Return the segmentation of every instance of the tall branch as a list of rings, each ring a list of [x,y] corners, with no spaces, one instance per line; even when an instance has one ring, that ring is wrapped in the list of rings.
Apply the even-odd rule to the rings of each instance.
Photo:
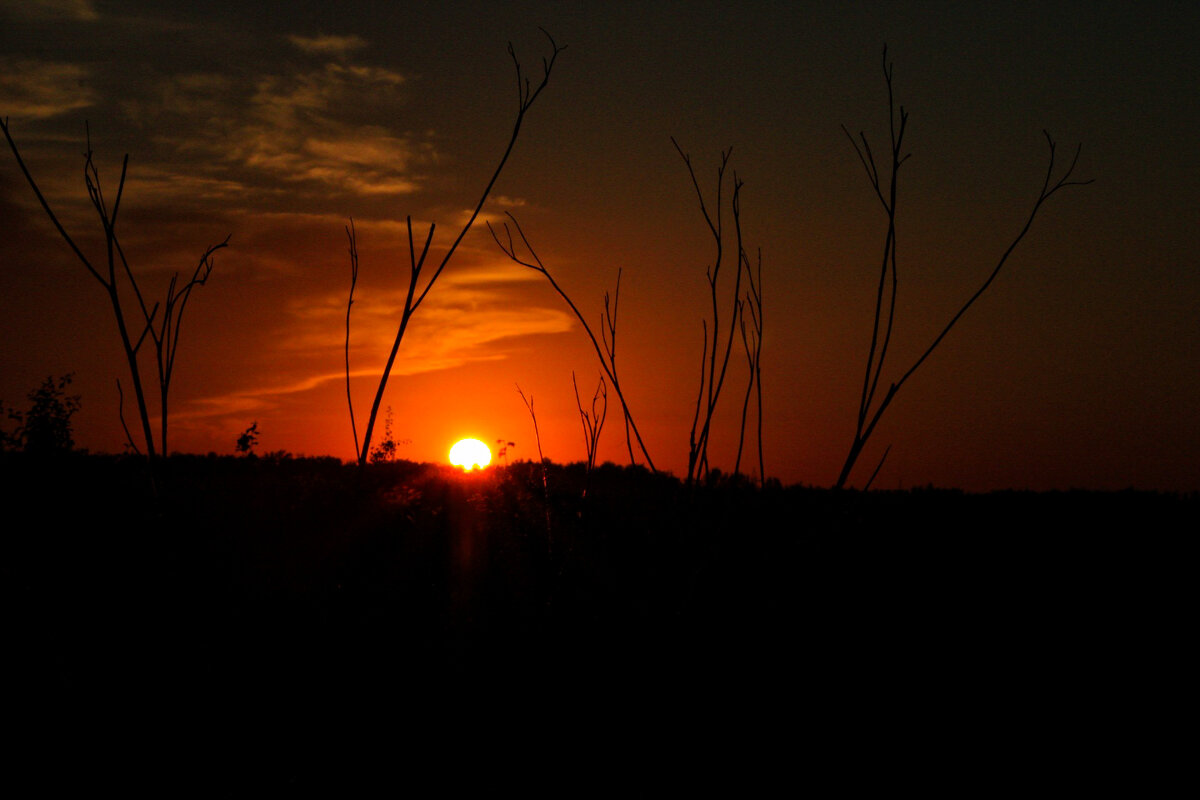
[[[494,226],[488,223],[488,228],[500,249],[514,262],[542,274],[579,320],[599,359],[603,370],[616,392],[628,425],[632,428],[642,454],[651,470],[656,470],[631,413],[619,381],[615,359],[615,332],[616,320],[615,301],[613,314],[604,318],[606,327],[611,326],[607,335],[602,331],[606,344],[602,347],[584,316],[547,269],[528,240],[517,220],[510,212],[506,212],[529,258],[519,255],[508,223],[504,223],[505,240],[501,240]]]
[[[590,411],[584,408],[582,404],[574,371],[572,371],[572,381],[576,400],[584,435],[587,457],[583,495],[586,500],[590,479],[590,475],[595,465],[600,435],[607,415],[607,392],[603,375],[600,376],[598,384],[593,396]]]
[[[887,87],[892,158],[892,168],[886,198],[882,189],[881,180],[865,136],[860,134],[862,145],[846,132],[867,173],[869,182],[882,203],[888,219],[883,261],[876,297],[875,320],[853,441],[834,487],[843,488],[864,446],[899,390],[928,358],[967,311],[991,285],[1013,252],[1027,234],[1043,204],[1063,187],[1089,185],[1093,180],[1071,180],[1082,148],[1078,145],[1071,162],[1059,178],[1055,179],[1056,144],[1048,132],[1043,131],[1049,148],[1049,159],[1042,185],[1023,226],[1009,244],[983,283],[962,305],[931,343],[898,380],[890,384],[882,399],[872,409],[892,332],[897,280],[896,235],[896,206],[899,168],[908,156],[901,156],[901,145],[908,118],[907,111],[901,106],[897,117],[895,110],[891,67],[884,48],[884,74]],[[891,294],[882,344],[876,353],[882,312],[884,287],[889,270],[891,275]],[[883,463],[882,458],[867,485],[873,481]]]
[[[129,155],[123,157],[116,193],[110,209],[90,141],[90,127],[85,125],[86,150],[84,154],[83,176],[86,192],[104,233],[105,267],[99,268],[83,253],[53,210],[25,163],[13,138],[6,118],[0,121],[0,126],[21,170],[43,209],[60,235],[91,276],[101,284],[109,300],[130,372],[148,458],[153,462],[158,454],[166,455],[169,412],[169,386],[173,374],[183,313],[193,289],[205,284],[213,268],[212,255],[228,245],[229,237],[219,244],[208,247],[188,282],[178,289],[178,272],[170,281],[165,304],[156,303],[149,308],[117,234],[116,225],[128,173]],[[138,359],[140,349],[148,335],[155,343],[160,405],[160,439],[156,448]],[[144,323],[136,342],[132,337],[120,294],[121,274],[134,294]],[[123,407],[119,407],[119,418],[132,447],[138,451],[123,417]],[[164,311],[158,329],[154,324],[161,307]],[[123,392],[118,381],[118,391],[123,405]]]
[[[748,365],[749,377],[743,403],[737,453],[734,469],[735,474],[739,473],[751,395],[756,386],[758,391],[758,409],[757,407],[759,471],[760,484],[766,482],[763,470],[762,439],[761,364],[762,338],[762,305],[761,282],[762,256],[760,248],[758,255],[758,273],[756,277],[746,264],[748,289],[740,310],[739,324]],[[750,328],[746,325],[749,316]]]
[[[351,283],[347,303],[344,352],[345,360],[346,388],[348,406],[355,446],[356,459],[359,455],[360,451],[351,390],[350,355],[350,331],[351,311],[354,300],[353,298],[358,276],[358,255],[356,243],[356,233],[352,217],[346,229],[349,245],[349,253],[351,269]]]
[[[551,56],[542,60],[543,74],[541,81],[534,87],[526,76],[510,42],[507,49],[514,63],[518,87],[518,103],[513,128],[503,154],[467,220],[423,288],[418,291],[420,276],[431,244],[435,226],[431,224],[420,258],[416,256],[413,240],[411,215],[407,218],[410,249],[410,278],[408,291],[395,338],[377,387],[361,446],[358,450],[359,464],[365,464],[380,406],[397,353],[410,319],[423,302],[446,267],[482,209],[512,152],[526,115],[547,84],[555,61],[566,46],[559,47],[549,33],[541,29],[551,45]]]
[[[728,326],[721,323],[719,287],[721,268],[725,260],[726,240],[722,219],[724,178],[732,149],[723,150],[717,172],[716,203],[710,212],[690,157],[672,136],[671,142],[685,163],[705,221],[714,240],[715,251],[713,264],[706,268],[712,315],[711,330],[705,322],[706,369],[702,372],[696,410],[689,438],[688,483],[708,472],[708,448],[713,420],[725,379],[741,310],[741,286],[743,267],[748,265],[744,249],[741,221],[740,194],[743,183],[734,172],[731,205],[735,239],[733,253],[735,272]]]

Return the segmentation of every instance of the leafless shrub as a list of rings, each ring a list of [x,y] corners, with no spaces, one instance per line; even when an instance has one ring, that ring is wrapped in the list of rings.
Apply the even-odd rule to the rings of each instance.
[[[708,449],[713,419],[725,379],[739,320],[743,312],[741,286],[743,271],[749,272],[749,261],[744,249],[741,222],[740,193],[743,183],[734,172],[731,208],[733,222],[734,246],[728,248],[727,231],[724,225],[722,195],[731,149],[723,151],[718,169],[715,201],[710,211],[689,156],[672,136],[671,141],[687,167],[703,216],[713,238],[715,251],[712,263],[706,269],[706,278],[709,284],[711,305],[711,328],[707,319],[702,320],[703,342],[700,379],[694,415],[689,436],[688,484],[709,473]],[[721,268],[731,257],[735,273],[731,300],[722,301],[719,286]],[[721,323],[721,306],[729,302],[729,320],[726,326]]]
[[[577,406],[580,416],[584,434],[587,456],[584,494],[586,498],[588,484],[591,472],[595,465],[599,439],[607,414],[607,391],[603,375],[600,376],[597,387],[593,395],[590,410],[584,408],[579,395],[575,373],[571,372]]]
[[[171,279],[164,303],[155,302],[149,309],[115,230],[128,170],[128,153],[124,157],[115,196],[110,207],[105,195],[88,134],[84,168],[84,181],[91,205],[99,217],[105,240],[105,259],[98,268],[82,251],[55,214],[23,160],[5,118],[0,126],[21,170],[55,228],[94,279],[101,285],[109,299],[130,372],[148,458],[153,462],[157,453],[168,454],[169,389],[174,372],[182,318],[193,290],[206,284],[213,268],[215,252],[227,246],[229,238],[206,249],[188,281],[180,286],[178,272]],[[160,403],[160,432],[157,450],[150,420],[149,407],[139,363],[139,352],[147,337],[153,342]],[[135,296],[142,319],[136,324],[127,320],[120,293],[122,277]],[[141,453],[123,418],[123,391],[118,380],[118,390],[122,406],[119,412],[129,446],[136,452]],[[133,329],[141,325],[140,334]],[[161,308],[162,316],[155,322]]]
[[[539,458],[539,465],[543,486],[545,520],[547,533],[548,549],[552,549],[552,540],[550,510],[550,502],[546,462],[540,441],[540,435],[532,395],[527,397],[517,384],[517,390],[528,410],[533,423]]]
[[[734,174],[731,206],[733,221],[734,247],[728,247],[727,232],[724,227],[722,193],[731,150],[723,151],[718,171],[716,201],[711,214],[689,158],[673,137],[672,142],[687,166],[706,222],[714,238],[717,256],[706,271],[712,306],[711,338],[708,319],[701,321],[704,333],[700,383],[689,441],[689,463],[687,481],[692,482],[708,472],[708,447],[712,423],[726,375],[732,347],[740,323],[750,360],[751,378],[745,403],[748,404],[750,391],[761,382],[761,290],[752,275],[747,299],[743,301],[740,295],[743,271],[750,275],[750,264],[743,245],[741,222],[740,193],[742,182]],[[603,372],[616,391],[626,425],[626,440],[631,463],[636,463],[630,438],[631,430],[650,469],[655,469],[632,415],[618,376],[616,357],[617,318],[621,271],[614,295],[605,294],[600,339],[596,337],[589,323],[569,296],[551,274],[532,246],[515,217],[510,213],[511,229],[508,222],[503,225],[504,238],[489,224],[489,228],[498,246],[513,261],[543,275],[580,321],[599,358]],[[729,261],[731,249],[735,272],[728,326],[721,324],[721,267]],[[752,304],[754,334],[749,334],[742,319],[744,302]],[[761,388],[759,398],[759,463],[762,472],[761,417]],[[525,254],[518,253],[513,234],[514,229]],[[742,429],[744,435],[747,411],[743,409]],[[740,465],[742,442],[740,437],[738,459]],[[746,338],[751,335],[757,338],[752,345]],[[759,280],[761,276],[761,252],[759,258]]]
[[[604,313],[602,317],[601,340],[597,339],[586,319],[575,304],[550,273],[531,245],[515,217],[507,213],[528,256],[519,255],[508,222],[503,225],[505,236],[502,240],[493,226],[488,222],[489,229],[498,246],[514,262],[542,274],[570,308],[583,327],[597,354],[603,371],[616,392],[621,405],[626,427],[626,438],[631,464],[636,463],[629,435],[631,430],[638,443],[641,454],[652,471],[656,470],[631,413],[618,377],[616,355],[617,314],[620,288],[620,271],[611,304],[609,293],[604,296]]]

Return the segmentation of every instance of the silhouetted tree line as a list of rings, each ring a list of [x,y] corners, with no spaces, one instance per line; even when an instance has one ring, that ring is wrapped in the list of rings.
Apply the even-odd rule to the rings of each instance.
[[[395,691],[412,703],[439,703],[479,681],[507,692],[522,687],[559,700],[615,687],[652,692],[662,681],[711,693],[800,686],[811,702],[826,696],[856,697],[883,681],[905,687],[893,696],[926,698],[970,685],[1000,692],[1072,655],[1081,637],[1109,645],[1129,625],[1144,633],[1170,624],[1173,594],[1189,584],[1170,575],[1191,562],[1181,555],[1200,497],[1131,492],[1001,492],[983,495],[941,490],[849,492],[755,484],[744,477],[717,475],[696,486],[641,466],[518,463],[465,478],[451,469],[400,461],[359,467],[331,459],[175,455],[154,503],[145,503],[144,458],[100,455],[53,464],[0,453],[0,501],[12,521],[0,541],[0,600],[7,641],[6,673],[22,690],[72,701],[87,696],[255,700],[275,696],[295,702]],[[1115,650],[1070,675],[1083,682],[1120,654]],[[1031,658],[1038,670],[1012,669]]]

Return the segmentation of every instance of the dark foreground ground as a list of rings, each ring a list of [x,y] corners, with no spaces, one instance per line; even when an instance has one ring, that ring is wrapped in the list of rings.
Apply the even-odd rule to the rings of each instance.
[[[672,478],[607,466],[592,473],[585,499],[583,467],[549,467],[546,492],[539,466],[525,462],[468,477],[429,465],[381,464],[363,473],[332,460],[173,457],[153,493],[139,462],[98,456],[36,461],[1,454],[4,683],[8,707],[34,707],[42,719],[143,712],[176,722],[223,713],[229,724],[247,709],[302,717],[337,708],[383,713],[392,727],[432,714],[502,707],[510,720],[545,714],[586,719],[628,714],[623,737],[654,737],[643,714],[659,711],[679,724],[731,721],[792,731],[816,725],[831,739],[881,729],[906,738],[931,725],[952,731],[1020,729],[1027,746],[1051,759],[1058,739],[1140,720],[1145,709],[1168,707],[1195,630],[1191,608],[1198,497],[1135,493],[836,492],[795,487],[759,489],[734,480],[689,490]]]

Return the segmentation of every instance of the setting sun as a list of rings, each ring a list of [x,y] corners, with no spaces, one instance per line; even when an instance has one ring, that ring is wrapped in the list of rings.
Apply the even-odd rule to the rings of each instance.
[[[463,439],[454,444],[449,453],[450,464],[461,467],[466,471],[474,469],[481,469],[489,464],[491,460],[491,453],[489,449],[482,441],[475,439]]]

